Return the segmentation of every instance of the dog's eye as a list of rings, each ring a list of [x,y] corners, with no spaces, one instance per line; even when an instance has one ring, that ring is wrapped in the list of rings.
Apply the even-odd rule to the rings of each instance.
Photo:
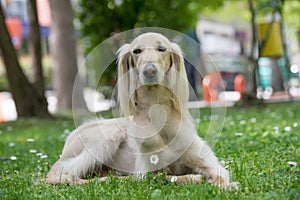
[[[160,52],[165,52],[166,50],[166,48],[162,46],[160,46],[160,48],[159,46],[157,50]]]
[[[139,54],[143,51],[142,50],[138,48],[138,49],[133,50],[133,53],[135,54]]]

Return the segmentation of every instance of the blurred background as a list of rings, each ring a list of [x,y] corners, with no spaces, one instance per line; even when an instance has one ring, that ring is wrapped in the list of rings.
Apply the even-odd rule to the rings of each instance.
[[[189,56],[185,63],[191,91],[190,102],[198,102],[197,106],[210,106],[217,102],[239,102],[248,103],[252,101],[265,102],[292,101],[300,99],[300,0],[294,0],[173,0],[167,1],[149,0],[26,0],[1,0],[0,35],[0,122],[17,119],[17,117],[33,117],[49,118],[55,113],[66,113],[72,110],[95,112],[108,110],[115,106],[115,101],[113,92],[116,81],[116,66],[115,61],[108,67],[100,78],[96,76],[101,66],[86,66],[86,70],[81,76],[80,93],[72,96],[73,87],[79,67],[94,48],[109,37],[116,43],[122,43],[117,34],[134,28],[149,27],[159,27],[175,30],[188,36],[199,45],[193,45],[183,38],[170,38],[170,40],[180,43],[184,53]]]

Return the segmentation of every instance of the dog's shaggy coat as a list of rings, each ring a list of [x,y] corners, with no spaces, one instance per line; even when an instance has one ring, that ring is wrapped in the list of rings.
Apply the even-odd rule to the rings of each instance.
[[[228,172],[219,163],[212,150],[198,135],[186,105],[188,100],[188,83],[185,70],[183,56],[179,46],[158,33],[146,33],[140,35],[129,44],[123,45],[118,52],[118,100],[123,118],[118,118],[106,120],[98,120],[83,125],[74,130],[67,139],[60,158],[54,165],[46,177],[46,182],[54,184],[65,182],[76,184],[86,183],[88,174],[98,174],[101,180],[105,180],[108,172],[112,171],[115,175],[124,175],[124,173],[141,174],[151,171],[165,170],[168,174],[167,179],[178,183],[191,181],[195,183],[201,183],[201,173],[214,184],[227,188],[236,187],[235,183],[230,183]]]

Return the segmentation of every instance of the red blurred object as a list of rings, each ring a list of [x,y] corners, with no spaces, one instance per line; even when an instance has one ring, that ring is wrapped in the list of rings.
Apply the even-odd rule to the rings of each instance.
[[[222,79],[222,78],[219,72],[215,72],[208,74],[204,77],[202,82],[203,96],[205,101],[210,103],[214,101],[218,100],[218,90],[220,83]]]
[[[6,121],[3,115],[2,110],[2,109],[1,105],[3,97],[2,99],[2,93],[0,93],[0,123],[3,122],[5,122]]]
[[[241,94],[241,98],[242,98],[242,94],[246,91],[246,81],[244,76],[240,74],[239,74],[235,77],[234,82],[234,90],[240,93]]]
[[[7,17],[5,21],[10,35],[11,37],[12,42],[15,48],[16,49],[20,49],[22,46],[23,39],[22,30],[22,24],[21,19],[14,17]]]
[[[221,72],[212,72],[214,73],[207,74],[203,79],[202,85],[203,93],[204,100],[209,103],[216,101],[219,99],[219,94],[218,90],[222,81],[225,82],[225,90],[228,91],[235,91],[240,93],[240,100],[242,99],[242,95],[246,90],[246,81],[245,77],[241,74],[235,73],[225,72],[227,73]]]

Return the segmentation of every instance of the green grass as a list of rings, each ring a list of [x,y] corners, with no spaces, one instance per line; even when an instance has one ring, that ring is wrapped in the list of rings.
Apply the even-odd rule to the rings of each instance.
[[[63,146],[66,134],[75,127],[72,119],[59,119],[52,121],[33,119],[0,124],[0,199],[244,199],[300,199],[300,103],[290,103],[286,104],[273,104],[266,107],[228,108],[222,133],[213,149],[220,160],[224,160],[227,164],[233,181],[240,182],[239,191],[224,191],[206,182],[199,185],[178,185],[170,183],[164,180],[163,176],[150,176],[146,179],[138,180],[133,178],[121,180],[113,177],[107,182],[99,182],[95,181],[83,186],[76,186],[64,184],[56,186],[35,183],[44,178],[53,163],[57,160]],[[203,136],[210,122],[211,109],[201,109],[199,134]],[[296,162],[297,166],[292,167],[287,163],[291,161]],[[41,158],[38,154],[47,155],[47,158]],[[12,156],[16,156],[17,160],[10,160]],[[29,152],[36,149],[36,153]]]

